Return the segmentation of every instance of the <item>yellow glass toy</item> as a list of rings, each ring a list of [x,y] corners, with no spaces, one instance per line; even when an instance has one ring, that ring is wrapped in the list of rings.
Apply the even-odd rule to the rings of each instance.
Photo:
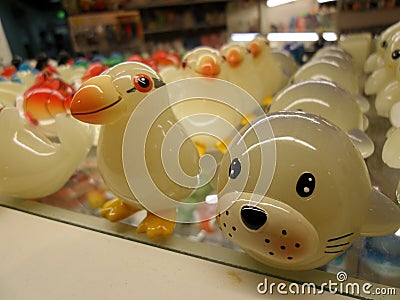
[[[271,48],[268,41],[264,36],[258,35],[251,41],[247,45],[248,50],[249,50],[253,57],[252,63],[255,74],[263,79],[264,84],[263,89],[264,98],[261,104],[264,105],[269,105],[270,102],[273,96],[288,83],[288,78],[285,74],[279,63],[272,54]]]
[[[93,136],[88,126],[70,117],[60,114],[55,117],[55,123],[59,142],[52,141],[39,130],[30,126],[20,116],[18,110],[14,107],[4,107],[0,112],[0,137],[2,150],[0,157],[0,193],[21,198],[40,198],[51,194],[59,190],[69,179],[79,165],[86,156],[92,145]]]
[[[165,84],[156,72],[146,65],[138,62],[123,62],[105,71],[100,75],[87,80],[74,95],[71,106],[71,112],[74,117],[84,122],[101,125],[98,147],[97,159],[99,169],[107,186],[118,198],[106,203],[100,214],[112,221],[118,221],[144,208],[141,203],[132,192],[125,176],[123,162],[123,147],[124,133],[129,119],[147,95]],[[171,109],[167,109],[154,120],[145,141],[139,140],[137,141],[144,150],[144,156],[138,159],[145,159],[152,182],[159,188],[161,194],[166,195],[175,201],[181,201],[188,197],[193,192],[193,188],[183,186],[173,181],[164,170],[163,166],[162,153],[163,140],[167,131],[176,123],[176,118]],[[167,207],[165,212],[150,211],[136,230],[140,232],[146,232],[149,237],[164,236],[172,233],[175,225],[174,221],[176,210]],[[183,131],[177,129],[176,134],[185,141],[179,149],[167,148],[166,152],[173,152],[178,156],[181,163],[181,167],[188,176],[196,177],[199,172],[198,162],[199,158],[197,150],[190,139],[186,139]],[[146,115],[135,116],[141,119],[134,125],[143,133],[147,128],[143,128],[143,122],[148,121]],[[144,188],[151,183],[142,180],[144,176],[136,184]],[[158,111],[159,102],[154,101],[150,103],[154,111]],[[131,153],[132,161],[140,153]]]
[[[302,112],[287,112],[275,113],[255,121],[235,137],[222,160],[218,180],[218,212],[217,221],[224,234],[253,258],[271,267],[290,270],[304,270],[320,267],[344,252],[359,236],[375,236],[392,234],[400,228],[400,209],[388,198],[372,187],[365,162],[346,134],[331,122],[319,116]]]

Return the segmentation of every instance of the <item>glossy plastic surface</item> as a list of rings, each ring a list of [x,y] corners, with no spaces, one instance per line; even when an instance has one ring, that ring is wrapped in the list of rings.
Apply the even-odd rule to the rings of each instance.
[[[294,73],[298,70],[299,66],[293,56],[288,51],[281,49],[271,49],[271,54],[274,58],[274,60],[278,62],[284,74],[287,78],[287,82],[288,81]]]
[[[299,112],[282,112],[269,115],[241,132],[232,145],[231,154],[240,145],[246,144],[245,151],[238,151],[235,157],[231,157],[228,153],[224,156],[220,167],[218,187],[219,197],[217,221],[221,229],[230,240],[241,247],[251,256],[263,263],[273,267],[292,270],[304,270],[322,266],[344,252],[361,235],[385,235],[395,232],[400,226],[400,210],[389,198],[372,188],[366,164],[345,133],[327,120],[315,115]],[[253,191],[264,168],[272,168],[267,157],[262,156],[263,148],[276,144],[276,163],[271,184],[265,187],[266,192],[262,195],[256,195]],[[254,132],[264,122],[269,122],[275,135],[265,140],[257,138]],[[247,183],[244,188],[240,188],[240,184],[243,180]],[[248,175],[240,170],[249,170]]]
[[[349,68],[347,64],[334,59],[324,58],[318,58],[320,59],[313,60],[303,65],[296,73],[293,78],[293,82],[298,82],[307,79],[321,79],[328,80],[334,82],[351,93],[356,94],[360,92],[358,78],[353,69]]]
[[[216,150],[221,150],[222,143],[228,144],[237,130],[243,126],[242,122],[247,122],[256,117],[264,114],[263,109],[250,94],[236,85],[228,81],[216,79],[202,78],[188,78],[168,84],[167,89],[157,95],[162,99],[169,99],[168,103],[176,117],[181,123],[186,132],[196,144],[204,148],[204,151],[209,153]],[[222,148],[227,148],[224,144]],[[153,98],[154,94],[149,97]]]
[[[374,95],[380,93],[390,82],[396,78],[396,73],[397,71],[395,65],[396,65],[400,55],[400,31],[396,31],[387,42],[385,50],[383,54],[384,66],[376,70],[369,75],[366,81],[364,90],[366,95]]]
[[[386,73],[391,75],[391,77],[386,79],[385,85],[382,89],[378,91],[375,101],[375,105],[378,115],[388,118],[395,119],[395,114],[391,114],[391,108],[395,103],[400,101],[400,30],[395,37],[392,39],[393,43],[389,45],[386,54],[388,55],[387,59],[389,62],[387,68],[380,70],[387,70]]]
[[[357,135],[354,141],[362,153],[363,157],[368,157],[374,152],[374,145],[370,138],[363,132],[367,127],[368,123],[367,117],[362,113],[355,99],[355,96],[340,87],[331,81],[317,80],[304,80],[289,86],[279,92],[273,100],[269,109],[269,113],[285,110],[294,111],[302,111],[320,115],[329,120],[348,133],[350,137]]]
[[[357,70],[362,71],[367,60],[371,52],[372,41],[372,37],[371,33],[365,32],[361,33],[355,33],[341,34],[338,43],[338,45],[348,53],[350,54],[353,59],[353,61]]]
[[[211,77],[226,80],[237,85],[245,90],[255,98],[260,105],[268,104],[274,94],[287,84],[290,77],[297,69],[296,63],[292,57],[282,52],[273,53],[269,46],[268,42],[264,37],[258,36],[251,41],[247,43],[230,42],[221,47],[219,50],[205,46],[199,46],[187,52],[183,58],[181,67],[169,67],[161,70],[160,74],[167,83],[186,78],[199,77]]]
[[[393,168],[400,168],[400,154],[399,156],[400,150],[400,128],[396,128],[393,132],[392,131],[385,142],[382,152],[382,159],[384,163]]]
[[[223,59],[220,52],[216,49],[209,47],[201,46],[188,51],[182,59],[182,66],[183,78],[198,77],[219,77],[221,72],[221,67]]]
[[[247,47],[252,54],[253,58],[252,62],[254,73],[262,79],[264,83],[264,101],[260,104],[269,104],[268,101],[277,92],[287,84],[288,79],[280,65],[275,59],[271,52],[271,49],[268,42],[265,37],[261,36],[257,36],[247,44]],[[254,77],[251,74],[250,77]]]
[[[22,97],[17,102],[17,107],[20,109],[21,113],[32,125],[39,126],[49,134],[52,135],[56,134],[55,121],[55,115],[60,114],[69,115],[69,108],[72,97],[75,91],[74,87],[60,79],[57,75],[46,72],[40,72],[35,78],[35,83],[24,92]]]
[[[367,74],[371,73],[376,70],[384,66],[385,62],[383,57],[384,53],[389,41],[394,34],[400,30],[400,22],[397,22],[384,30],[379,36],[376,42],[376,51],[370,54],[365,63],[364,68],[364,72]]]
[[[91,147],[93,136],[87,125],[82,124],[71,118],[63,115],[57,115],[55,120],[58,134],[59,142],[55,142],[50,140],[39,131],[29,126],[24,120],[20,118],[18,110],[13,107],[5,107],[0,112],[0,138],[2,145],[2,149],[0,157],[0,193],[16,197],[25,198],[32,198],[43,197],[54,193],[58,190],[65,184],[81,162],[85,157]]]
[[[10,81],[0,81],[0,104],[4,106],[8,106],[10,107],[15,106],[16,101],[18,97],[22,95],[25,90],[25,86],[21,84]]]
[[[134,62],[125,62],[112,67],[100,75],[87,80],[74,95],[71,106],[71,112],[74,117],[84,122],[95,124],[102,124],[99,137],[97,158],[98,166],[106,184],[112,192],[124,202],[137,209],[143,208],[132,192],[127,182],[124,171],[122,159],[122,147],[125,129],[128,121],[138,105],[144,100],[147,94],[164,84],[157,73],[145,64]],[[169,179],[168,175],[163,172],[163,166],[160,152],[165,133],[176,122],[176,118],[170,109],[166,109],[154,122],[149,130],[146,141],[137,141],[145,146],[145,157],[152,180],[160,189],[162,193],[169,195],[176,200],[183,200],[192,193],[192,189],[181,186]],[[178,154],[182,163],[182,167],[188,174],[195,176],[198,172],[198,153],[196,148],[189,138],[182,146]],[[157,109],[157,105],[155,101],[152,105]],[[146,181],[138,184],[146,185]],[[141,82],[144,77],[145,85]]]
[[[220,78],[226,80],[239,86],[250,93],[261,105],[268,92],[264,88],[268,86],[265,82],[263,78],[256,73],[254,73],[253,55],[249,53],[245,44],[236,42],[232,42],[223,46],[220,51],[224,59],[223,67]]]

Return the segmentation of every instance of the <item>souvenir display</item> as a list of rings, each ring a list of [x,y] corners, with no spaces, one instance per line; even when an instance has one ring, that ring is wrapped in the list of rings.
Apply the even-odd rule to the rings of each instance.
[[[108,227],[107,220],[131,225],[137,233],[128,232],[150,244],[175,245],[176,239],[187,238],[196,243],[212,243],[238,251],[244,260],[266,270],[300,271],[318,269],[332,273],[342,270],[362,280],[370,280],[399,287],[400,179],[400,20],[381,29],[371,23],[374,32],[328,30],[324,27],[312,28],[310,23],[324,16],[316,14],[293,18],[288,24],[259,17],[244,29],[236,23],[238,32],[257,32],[250,35],[202,34],[211,29],[221,28],[217,16],[223,17],[224,31],[230,11],[221,15],[220,10],[204,13],[214,1],[187,3],[142,4],[150,2],[101,4],[85,9],[71,1],[62,1],[72,6],[67,8],[73,34],[72,51],[61,50],[56,40],[50,52],[44,41],[36,55],[24,44],[32,59],[26,60],[17,55],[0,62],[0,195],[37,202],[31,205],[48,205],[88,215]],[[319,37],[311,42],[281,42],[258,32],[268,30],[278,34],[285,27],[313,31]],[[174,40],[171,36],[185,30],[185,39]],[[91,11],[91,18],[79,18],[79,12]],[[359,6],[362,1],[351,1],[353,10]],[[215,1],[224,8],[231,1]],[[109,16],[103,20],[95,15],[103,13]],[[249,3],[234,4],[241,9]],[[390,1],[364,1],[370,3],[385,3]],[[133,10],[125,16],[123,9]]]

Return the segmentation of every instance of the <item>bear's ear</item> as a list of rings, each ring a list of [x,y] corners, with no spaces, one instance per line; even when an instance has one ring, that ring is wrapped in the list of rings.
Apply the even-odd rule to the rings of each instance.
[[[356,147],[360,152],[364,159],[368,157],[373,154],[375,147],[373,141],[368,137],[369,136],[359,129],[353,129],[348,132],[348,135],[351,140]]]
[[[400,229],[400,208],[390,199],[386,196],[380,192],[373,188],[371,200],[365,222],[362,226],[360,234],[363,236],[383,236],[391,234],[395,232]]]

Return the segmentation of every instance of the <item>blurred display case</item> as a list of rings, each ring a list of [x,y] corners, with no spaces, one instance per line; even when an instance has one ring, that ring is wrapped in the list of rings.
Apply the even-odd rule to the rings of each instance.
[[[337,24],[339,32],[369,31],[372,32],[378,31],[387,26],[400,20],[400,2],[395,0],[367,0],[363,1],[357,0],[338,0],[338,9]]]
[[[72,1],[64,0],[63,4],[70,18],[68,18],[72,42],[75,50],[86,53],[96,51],[104,55],[109,55],[111,50],[134,53],[135,52],[150,52],[156,48],[156,44],[173,44],[177,39],[182,46],[188,49],[201,45],[206,45],[212,47],[220,47],[225,39],[226,25],[226,0],[177,1]]]
[[[97,52],[109,56],[114,52],[127,53],[133,53],[137,50],[143,38],[143,28],[139,12],[135,10],[130,11],[113,11],[97,13],[89,13],[72,16],[68,18],[69,27],[72,44],[75,51],[87,54]]]

